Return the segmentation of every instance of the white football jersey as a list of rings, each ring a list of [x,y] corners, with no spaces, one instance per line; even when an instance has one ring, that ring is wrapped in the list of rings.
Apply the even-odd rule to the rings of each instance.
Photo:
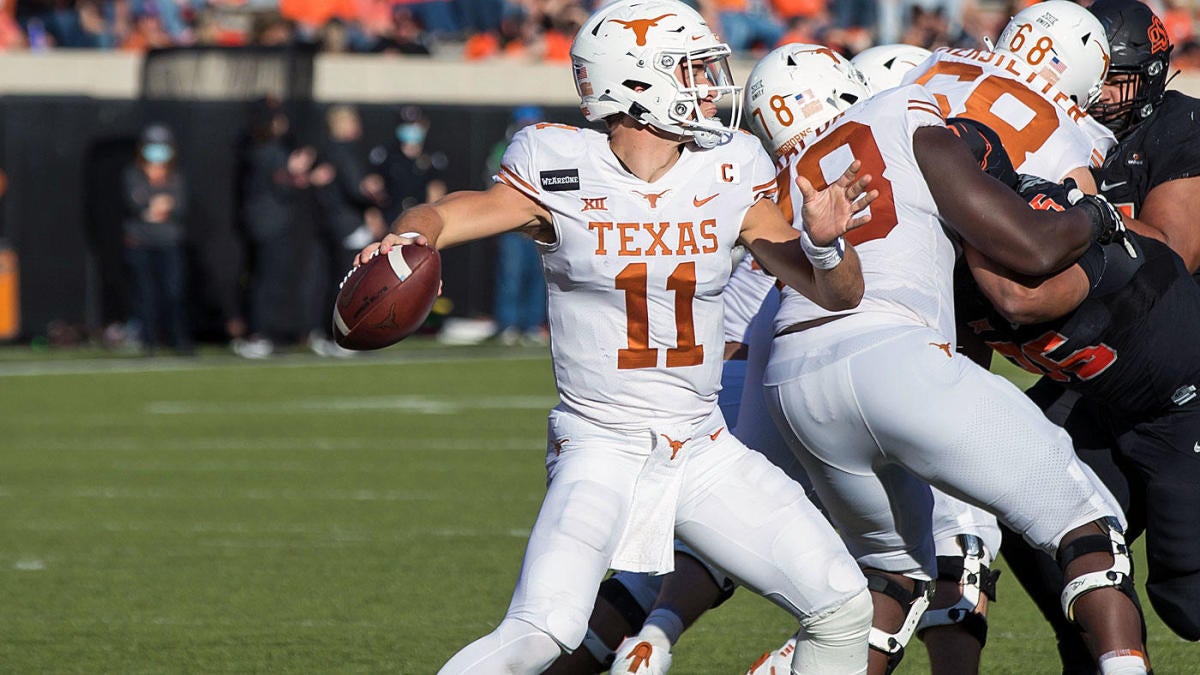
[[[642,429],[663,425],[691,425],[704,421],[716,405],[724,348],[722,292],[731,272],[731,251],[738,238],[746,212],[761,198],[773,198],[776,191],[774,165],[753,136],[737,132],[729,142],[704,151],[688,144],[674,166],[655,183],[647,183],[625,169],[609,147],[607,134],[563,125],[541,124],[518,131],[504,155],[497,179],[540,203],[552,216],[555,242],[539,245],[548,289],[548,317],[557,387],[564,409],[611,428]]]
[[[724,292],[725,303],[724,320],[725,341],[747,343],[751,324],[762,307],[764,300],[776,283],[776,278],[768,274],[760,267],[751,255],[746,255],[734,269]]]
[[[1107,152],[1117,143],[1113,133],[1092,118],[1069,97],[1054,86],[1057,60],[1052,57],[1039,72],[1011,55],[980,50],[942,48],[905,76],[904,82],[920,84],[934,94],[944,118],[961,116],[983,123],[997,133],[1016,171],[1059,182],[1072,170],[1081,167],[1100,167]]]
[[[905,86],[880,93],[851,108],[796,146],[796,151],[781,158],[789,190],[779,201],[786,215],[793,216],[793,204],[803,203],[794,176],[803,175],[819,190],[838,178],[855,158],[862,162],[862,171],[874,176],[870,187],[880,193],[870,207],[871,222],[844,235],[858,251],[865,282],[865,294],[859,306],[849,313],[873,314],[890,324],[899,323],[929,326],[953,337],[952,273],[957,250],[943,229],[935,202],[926,185],[912,150],[912,134],[922,126],[944,126],[944,121],[931,94],[919,86]],[[781,307],[775,319],[775,333],[794,324],[845,312],[830,312],[790,288],[784,288]]]

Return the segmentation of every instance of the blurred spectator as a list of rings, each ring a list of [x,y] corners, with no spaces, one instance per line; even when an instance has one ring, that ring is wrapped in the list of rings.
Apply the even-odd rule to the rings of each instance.
[[[17,23],[15,14],[16,0],[0,0],[0,51],[5,51],[22,48],[28,46],[25,34]]]
[[[425,32],[419,22],[409,9],[398,6],[392,14],[392,21],[386,31],[379,35],[372,49],[373,52],[413,55],[431,55],[431,49],[429,43],[430,38]]]
[[[16,5],[16,19],[28,35],[31,49],[43,49],[56,46],[67,47],[89,47],[94,45],[87,44],[74,3],[66,0],[23,0]]]
[[[309,347],[321,356],[344,356],[349,353],[330,340],[330,314],[339,283],[351,266],[357,252],[369,243],[382,237],[387,229],[377,207],[383,198],[382,178],[369,172],[365,149],[362,145],[362,125],[357,109],[347,105],[331,106],[326,115],[326,139],[322,149],[323,161],[313,170],[311,177],[320,213],[312,259]]]
[[[186,193],[184,178],[176,168],[176,145],[171,131],[161,123],[146,126],[140,136],[135,161],[124,171],[122,184],[126,210],[123,228],[126,262],[130,272],[133,318],[142,346],[151,354],[161,342],[164,332],[173,347],[181,353],[191,353],[192,347],[186,319],[184,232],[182,216],[185,211]]]
[[[251,115],[249,142],[243,159],[242,220],[250,243],[252,264],[250,287],[249,320],[250,338],[235,339],[232,346],[236,354],[249,358],[265,358],[273,354],[275,342],[288,334],[289,310],[295,306],[295,272],[292,231],[293,211],[300,190],[307,188],[316,153],[311,147],[293,148],[289,139],[290,121],[278,101],[269,100],[256,103]]]
[[[700,5],[702,13],[710,17],[715,13],[720,28],[714,30],[734,51],[744,51],[756,46],[769,50],[776,46],[786,31],[784,24],[773,14],[766,0],[701,0]]]
[[[1164,9],[1160,14],[1172,44],[1181,44],[1191,42],[1195,39],[1195,16],[1192,1],[1185,2],[1181,0],[1166,0]]]
[[[505,5],[505,0],[453,0],[453,5],[460,19],[460,25],[465,29],[472,32],[492,32],[498,30]]]
[[[523,233],[509,232],[499,236],[497,240],[494,317],[497,341],[508,346],[519,343],[545,344],[547,340],[546,323],[546,287],[540,257],[535,244]],[[536,106],[523,106],[515,109],[504,139],[495,145],[488,159],[489,177],[498,173],[503,154],[514,134],[520,129],[543,120],[543,110]]]
[[[172,46],[173,40],[163,26],[158,14],[150,12],[134,15],[131,28],[125,39],[121,44],[121,48],[130,51],[147,51],[151,49],[159,49]]]
[[[907,26],[903,36],[901,42],[931,50],[957,43],[957,39],[951,36],[951,24],[946,11],[943,6],[934,4],[926,7],[915,3],[910,5]]]
[[[394,131],[396,140],[375,147],[370,151],[369,159],[375,173],[381,177],[383,186],[383,215],[388,226],[407,208],[439,199],[447,190],[442,176],[447,164],[446,156],[441,152],[426,153],[425,143],[430,124],[429,120],[417,106],[405,106],[400,109]]]
[[[286,46],[292,43],[295,37],[294,23],[279,15],[270,13],[256,14],[252,29],[252,43],[261,46]]]

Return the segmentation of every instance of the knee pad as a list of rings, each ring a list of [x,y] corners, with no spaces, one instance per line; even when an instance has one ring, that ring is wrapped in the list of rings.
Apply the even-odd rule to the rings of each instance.
[[[783,649],[764,655],[754,673],[836,673],[866,673],[867,658],[862,648],[863,641],[869,634],[873,613],[872,599],[868,591],[864,589],[833,610],[818,617],[809,617],[801,621],[801,628]]]
[[[928,607],[932,596],[933,584],[927,581],[915,580],[914,590],[910,592],[888,577],[872,572],[866,572],[868,589],[888,596],[907,609],[907,614],[900,628],[893,634],[873,626],[870,630],[869,641],[870,648],[885,653],[889,659],[886,673],[892,673],[902,660],[905,648],[916,629],[921,617]]]
[[[986,563],[988,557],[981,538],[974,535],[964,534],[954,538],[962,551],[962,556],[937,556],[938,579],[958,582],[962,589],[960,598],[953,606],[939,609],[929,609],[922,615],[917,628],[918,634],[930,628],[952,625],[959,625],[979,641],[981,648],[986,645],[988,625],[986,615],[979,612],[981,595],[995,602],[996,581],[1000,573],[989,569]]]
[[[1085,535],[1060,548],[1057,555],[1059,568],[1065,572],[1069,564],[1080,556],[1091,553],[1110,553],[1113,557],[1113,563],[1110,569],[1087,573],[1068,580],[1059,598],[1062,610],[1067,619],[1074,622],[1074,607],[1079,598],[1092,591],[1104,588],[1115,588],[1129,597],[1140,610],[1132,575],[1132,560],[1119,523],[1113,517],[1105,517],[1095,522],[1106,532],[1099,535]]]
[[[1200,640],[1200,571],[1164,580],[1148,581],[1146,587],[1147,594],[1154,609],[1167,626],[1183,639],[1193,641]]]
[[[522,672],[543,672],[559,657],[563,650],[561,643],[549,633],[521,619],[506,617],[491,633],[466,646],[456,654],[438,671],[438,675],[477,675]]]

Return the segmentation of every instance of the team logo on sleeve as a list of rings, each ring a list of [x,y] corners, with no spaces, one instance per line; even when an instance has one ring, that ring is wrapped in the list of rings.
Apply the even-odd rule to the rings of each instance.
[[[558,191],[575,191],[580,189],[580,181],[578,169],[565,169],[559,170],[544,171],[540,172],[540,181],[542,189],[549,192]]]

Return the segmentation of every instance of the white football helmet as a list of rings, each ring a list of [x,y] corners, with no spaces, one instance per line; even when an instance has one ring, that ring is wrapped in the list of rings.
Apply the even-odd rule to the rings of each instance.
[[[865,77],[851,62],[827,47],[818,45],[794,43],[773,50],[755,65],[747,81],[745,107],[748,112],[750,129],[776,157],[792,147],[799,138],[814,131],[838,114],[872,94]]]
[[[995,51],[1010,54],[1023,61],[1086,109],[1098,99],[1110,63],[1110,48],[1104,28],[1093,14],[1079,5],[1068,0],[1047,0],[1028,7],[1013,17],[998,38]]]
[[[872,93],[877,93],[900,85],[905,74],[927,59],[932,53],[928,50],[915,45],[901,44],[891,44],[871,47],[854,56],[851,61],[867,79]]]
[[[596,11],[578,31],[571,49],[574,77],[584,116],[590,121],[597,121],[619,113],[669,133],[691,138],[701,147],[711,147],[729,138],[740,123],[740,87],[735,86],[728,66],[729,46],[718,40],[699,13],[678,0],[619,0]],[[711,95],[715,100],[731,94],[733,109],[728,125],[717,118],[706,118],[701,111],[701,101]],[[702,63],[707,82],[697,82],[694,66]]]

